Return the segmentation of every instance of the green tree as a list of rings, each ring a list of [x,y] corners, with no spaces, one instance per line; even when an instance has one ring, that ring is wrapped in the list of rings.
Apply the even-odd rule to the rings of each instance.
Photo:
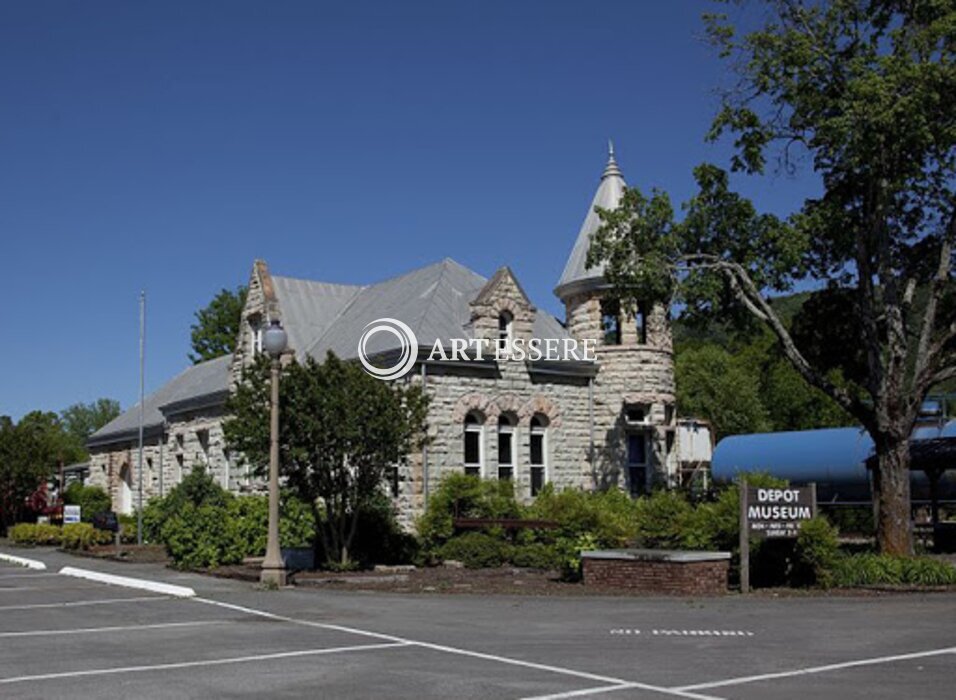
[[[93,402],[87,403],[76,403],[60,412],[60,421],[71,443],[86,455],[85,445],[88,438],[97,430],[101,428],[120,414],[120,405],[118,401],[107,398],[100,398]]]
[[[694,169],[699,191],[685,206],[685,218],[677,223],[667,194],[627,191],[617,212],[603,212],[604,224],[590,251],[589,261],[607,260],[606,277],[627,306],[646,299],[682,299],[692,314],[741,308],[762,322],[775,334],[783,354],[804,379],[825,393],[864,426],[874,441],[878,465],[874,472],[878,543],[883,553],[910,554],[913,549],[910,527],[909,438],[924,397],[933,386],[956,377],[956,313],[952,261],[956,232],[956,30],[956,6],[949,0],[835,0],[826,3],[768,0],[752,30],[740,38],[723,14],[706,17],[709,35],[738,80],[727,93],[708,137],[735,136],[732,169],[761,176],[769,156],[776,153],[785,167],[794,167],[794,153],[804,153],[823,184],[823,195],[808,200],[785,221],[756,211],[750,202],[730,190],[728,173],[710,164]],[[835,382],[827,363],[800,347],[766,296],[807,278],[826,281],[827,291],[846,300],[838,315],[824,315],[818,330],[850,352],[837,359],[847,383]],[[859,324],[837,324],[840,319],[857,318]]]
[[[46,483],[60,460],[71,461],[81,456],[63,429],[55,413],[35,411],[26,415],[16,424],[7,416],[0,416],[0,531],[5,532],[8,526],[23,517],[27,510],[26,500]]]
[[[188,358],[195,364],[231,353],[235,350],[241,328],[241,315],[246,301],[248,289],[244,286],[240,286],[234,292],[223,288],[207,306],[195,313],[196,321],[191,327],[191,339],[192,351]]]
[[[730,352],[714,345],[705,345],[701,347],[685,350],[678,354],[675,364],[678,408],[681,414],[705,419],[711,422],[718,437],[736,434],[768,431],[771,427],[767,412],[761,401],[759,377],[755,367],[742,362]]]
[[[398,466],[423,439],[427,402],[419,388],[387,383],[369,376],[357,363],[342,361],[330,353],[321,365],[309,357],[304,364],[292,363],[282,369],[280,391],[280,471],[289,489],[313,507],[317,529],[316,550],[321,549],[330,562],[335,557],[342,566],[350,563],[350,553],[362,510],[372,506],[389,467]],[[269,458],[269,358],[263,357],[245,373],[244,380],[226,406],[231,418],[223,424],[229,448],[241,453],[261,475],[267,473]]]

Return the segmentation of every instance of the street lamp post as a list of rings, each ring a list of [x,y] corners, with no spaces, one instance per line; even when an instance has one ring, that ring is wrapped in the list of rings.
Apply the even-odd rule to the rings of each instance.
[[[280,358],[286,348],[287,336],[279,321],[274,319],[263,334],[262,343],[263,348],[272,357],[271,376],[270,447],[269,482],[269,512],[267,550],[262,567],[260,581],[264,584],[284,586],[288,579],[282,558],[279,539],[279,499],[278,476],[279,448],[279,384]]]

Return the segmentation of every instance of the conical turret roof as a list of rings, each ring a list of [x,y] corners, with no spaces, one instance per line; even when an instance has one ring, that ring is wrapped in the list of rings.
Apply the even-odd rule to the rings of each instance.
[[[555,290],[555,294],[562,299],[571,294],[599,287],[604,283],[603,274],[603,265],[588,268],[585,264],[592,237],[598,230],[602,223],[594,208],[613,209],[618,207],[622,198],[626,183],[615,159],[613,145],[609,143],[608,160],[599,185],[589,208],[561,277]]]

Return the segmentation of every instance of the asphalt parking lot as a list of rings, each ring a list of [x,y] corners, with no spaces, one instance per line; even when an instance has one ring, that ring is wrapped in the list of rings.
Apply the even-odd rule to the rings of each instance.
[[[244,583],[179,573],[150,565],[115,564],[75,558],[50,550],[33,550],[27,555],[46,564],[46,570],[32,570],[0,562],[0,698],[47,698],[320,697],[331,698],[667,698],[951,698],[956,660],[956,596],[949,594],[833,597],[682,599],[360,594],[294,590],[262,591]],[[180,598],[58,574],[66,565],[194,588],[196,597]]]

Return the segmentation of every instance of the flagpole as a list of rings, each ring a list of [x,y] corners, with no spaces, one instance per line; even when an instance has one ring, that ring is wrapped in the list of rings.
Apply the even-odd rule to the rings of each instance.
[[[145,415],[144,398],[144,369],[145,347],[145,321],[146,297],[144,289],[140,295],[140,323],[139,356],[140,383],[139,410],[138,451],[138,468],[137,472],[138,492],[137,523],[137,542],[139,546],[143,544],[142,518],[143,506],[143,479],[144,421]]]

